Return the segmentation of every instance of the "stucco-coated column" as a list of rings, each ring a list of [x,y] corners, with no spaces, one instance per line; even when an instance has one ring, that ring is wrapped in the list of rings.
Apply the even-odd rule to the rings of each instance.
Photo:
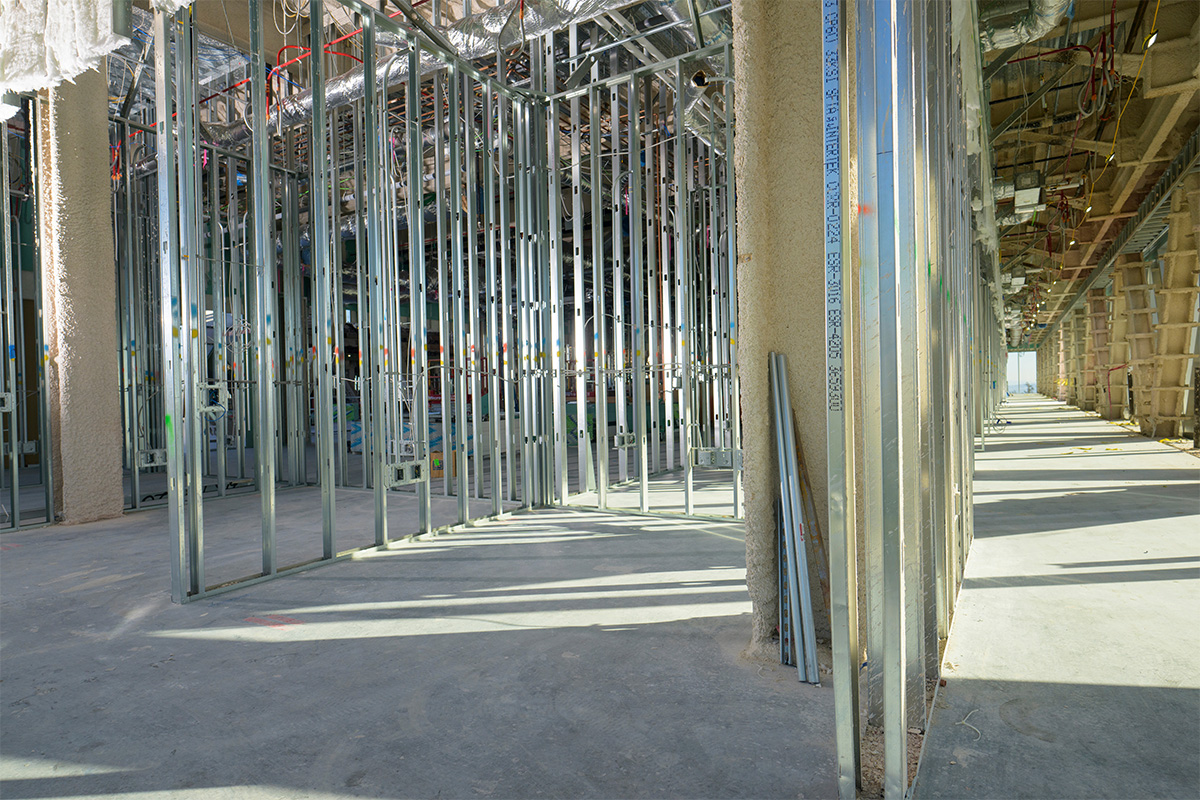
[[[1124,387],[1112,385],[1109,379],[1113,365],[1110,340],[1111,332],[1111,322],[1108,297],[1103,289],[1092,289],[1087,296],[1087,308],[1089,317],[1091,357],[1093,373],[1091,377],[1094,408],[1104,419],[1114,419],[1119,415],[1115,409],[1119,409],[1119,392]]]
[[[1147,269],[1150,264],[1140,261],[1137,255],[1126,255],[1118,258],[1116,269],[1122,272],[1121,284],[1125,295],[1127,324],[1126,339],[1129,345],[1129,365],[1133,389],[1133,406],[1130,410],[1131,417],[1136,420],[1142,433],[1146,435],[1154,435],[1155,426],[1152,416],[1151,394],[1155,384],[1154,343],[1155,337],[1152,316],[1155,311],[1150,299]]]
[[[1077,328],[1078,315],[1076,311],[1072,309],[1068,314],[1062,325],[1064,344],[1065,401],[1068,405],[1077,406],[1078,402],[1078,382],[1077,343],[1079,338]]]
[[[1068,332],[1069,318],[1063,322],[1055,335],[1056,341],[1057,363],[1055,379],[1056,385],[1056,391],[1055,398],[1060,401],[1067,402],[1067,390],[1069,382],[1067,367],[1067,356],[1069,336]]]
[[[1200,175],[1193,174],[1186,177],[1182,186],[1172,194],[1167,246],[1162,256],[1162,286],[1155,288],[1157,314],[1154,358],[1155,370],[1151,397],[1155,436],[1182,437],[1185,431],[1184,423],[1194,416],[1191,394],[1192,376],[1190,367],[1194,362],[1193,348],[1197,323],[1196,314],[1197,274],[1200,270],[1196,244],[1200,238]]]
[[[1086,314],[1083,308],[1077,308],[1072,314],[1071,337],[1072,370],[1069,403],[1081,409],[1085,409],[1085,364],[1088,336]]]
[[[738,360],[741,389],[748,590],[754,607],[752,647],[767,650],[776,623],[777,607],[774,500],[778,493],[767,364],[770,351],[783,352],[788,358],[791,398],[823,529],[827,533],[825,363],[821,55],[820,51],[821,5],[816,2],[779,2],[775,0],[733,0],[737,132],[735,151],[737,202],[739,333]],[[829,624],[819,592],[814,591],[818,631]]]
[[[1080,408],[1089,411],[1097,410],[1099,399],[1097,376],[1101,358],[1107,358],[1107,322],[1106,305],[1101,297],[1098,311],[1090,292],[1082,310],[1084,321],[1085,337],[1083,341],[1083,362],[1081,400]],[[1098,344],[1101,339],[1104,345]]]
[[[123,509],[121,413],[120,409],[110,161],[107,130],[108,88],[102,70],[93,70],[55,89],[43,92],[39,100],[39,166],[45,339],[48,357],[47,384],[57,519],[69,524],[121,515]]]
[[[1121,419],[1125,417],[1128,407],[1129,341],[1127,337],[1128,329],[1128,314],[1123,270],[1114,269],[1111,302],[1110,365],[1105,379],[1111,386],[1110,392],[1114,403],[1110,419]]]
[[[1037,376],[1037,390],[1041,395],[1049,396],[1051,389],[1050,369],[1052,359],[1050,343],[1044,343],[1036,350]]]

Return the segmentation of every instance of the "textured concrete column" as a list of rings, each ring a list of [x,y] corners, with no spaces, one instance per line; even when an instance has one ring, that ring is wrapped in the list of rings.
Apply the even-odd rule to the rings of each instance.
[[[1079,329],[1079,317],[1078,310],[1071,310],[1067,320],[1067,397],[1068,404],[1078,407],[1079,403],[1081,368],[1080,360],[1081,336]]]
[[[39,164],[44,319],[48,357],[47,382],[56,518],[70,524],[121,515],[124,504],[122,482],[122,426],[120,406],[116,319],[116,297],[107,124],[107,82],[101,70],[94,70],[41,95],[38,110],[40,131]]]
[[[1054,369],[1056,362],[1053,336],[1050,341],[1043,344],[1037,349],[1038,379],[1037,391],[1047,397],[1052,397],[1055,390],[1054,377]]]
[[[1152,316],[1154,312],[1149,293],[1151,287],[1147,280],[1147,263],[1140,261],[1137,256],[1129,255],[1119,257],[1116,269],[1121,272],[1121,282],[1126,301],[1127,330],[1126,337],[1129,347],[1129,365],[1133,388],[1133,406],[1130,410],[1131,417],[1137,421],[1142,432],[1147,435],[1153,435],[1155,427],[1152,417],[1152,388],[1155,384],[1154,341],[1156,337],[1153,328]]]
[[[1067,401],[1068,376],[1067,367],[1067,345],[1069,338],[1066,327],[1069,323],[1068,319],[1064,321],[1055,334],[1056,343],[1057,361],[1055,372],[1055,399],[1065,402]]]
[[[1047,387],[1046,396],[1057,400],[1060,387],[1059,381],[1061,362],[1061,332],[1056,330],[1047,347],[1047,358],[1046,375]]]
[[[1097,336],[1103,337],[1103,356],[1107,358],[1107,325],[1106,316],[1101,310],[1099,318],[1089,295],[1081,312],[1084,335],[1083,342],[1081,398],[1080,408],[1089,411],[1096,410],[1099,399],[1097,383],[1098,362],[1101,352],[1097,345]]]
[[[1038,392],[1047,397],[1053,397],[1054,388],[1052,375],[1054,360],[1054,340],[1052,336],[1049,341],[1042,344],[1038,349],[1039,381]]]
[[[1076,309],[1070,312],[1063,324],[1065,353],[1066,401],[1069,405],[1079,407],[1081,402],[1083,347],[1084,332],[1081,328],[1083,322],[1080,310]]]
[[[1111,306],[1110,363],[1106,380],[1111,384],[1114,404],[1111,419],[1120,419],[1126,416],[1129,404],[1127,386],[1129,367],[1128,315],[1127,310],[1126,295],[1123,287],[1124,279],[1122,271],[1118,269],[1113,272],[1112,294],[1110,298]]]
[[[1087,302],[1090,330],[1089,344],[1091,349],[1093,409],[1106,419],[1115,419],[1113,408],[1120,405],[1115,395],[1122,387],[1113,387],[1108,379],[1112,365],[1110,339],[1111,329],[1109,302],[1104,290],[1094,289],[1088,293]]]
[[[1058,399],[1059,389],[1059,374],[1061,362],[1061,327],[1052,335],[1049,346],[1048,365],[1047,364],[1048,389],[1047,396],[1053,399]]]
[[[1197,244],[1200,237],[1200,175],[1191,174],[1172,196],[1166,252],[1162,256],[1162,287],[1155,287],[1157,315],[1154,361],[1154,385],[1151,389],[1151,416],[1154,421],[1156,436],[1176,437],[1184,435],[1184,421],[1192,419],[1191,371],[1188,367],[1193,363],[1196,321],[1197,274],[1200,268],[1197,256]]]
[[[1038,392],[1049,398],[1055,398],[1057,390],[1057,367],[1058,363],[1057,350],[1057,335],[1054,334],[1038,348],[1037,355],[1039,381],[1038,386]]]
[[[1075,398],[1074,405],[1083,410],[1088,410],[1086,389],[1087,383],[1087,362],[1089,331],[1086,311],[1082,308],[1077,308],[1074,313],[1075,319],[1073,328],[1074,332],[1075,374],[1074,378],[1075,388]]]
[[[821,4],[767,0],[734,0],[735,108],[738,125],[735,155],[737,206],[739,325],[738,359],[741,388],[748,586],[754,609],[752,646],[766,652],[777,617],[774,499],[778,493],[767,366],[768,352],[777,351],[788,356],[791,398],[822,524],[827,532],[824,272],[822,240],[822,100],[820,46]],[[828,622],[816,591],[817,628]]]
[[[1047,380],[1048,384],[1047,398],[1059,399],[1059,375],[1061,363],[1061,329],[1052,334],[1048,348]]]

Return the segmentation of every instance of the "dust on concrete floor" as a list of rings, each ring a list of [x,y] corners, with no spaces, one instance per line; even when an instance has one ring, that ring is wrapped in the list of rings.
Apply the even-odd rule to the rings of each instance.
[[[884,742],[884,731],[882,726],[862,721],[860,725],[860,762],[861,782],[860,799],[865,800],[883,799],[884,794],[885,757]],[[910,729],[908,733],[907,752],[907,778],[910,784],[915,779],[923,740],[923,733]]]
[[[1000,412],[1009,423],[976,454],[975,534],[943,662],[945,683],[933,708],[914,796],[920,798],[1200,798],[1200,631],[1195,622],[1200,600],[1200,465],[1194,457],[1055,401],[1030,396],[1011,399]]]
[[[742,657],[750,629],[740,524],[652,519],[563,510],[528,513],[182,606],[169,603],[165,512],[158,510],[87,525],[7,533],[0,569],[3,609],[1,794],[7,798],[104,796],[215,798],[476,797],[828,797],[836,795],[831,688],[798,684],[794,670]]]

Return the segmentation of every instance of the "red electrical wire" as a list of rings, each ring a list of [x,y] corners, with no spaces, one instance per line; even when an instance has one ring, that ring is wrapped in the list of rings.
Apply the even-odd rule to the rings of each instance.
[[[309,49],[297,44],[284,44],[277,52],[276,62],[279,62],[282,58],[282,53],[288,49],[298,49],[305,50],[305,54],[309,52]]]
[[[329,50],[330,46],[340,43],[361,33],[363,29],[359,28],[327,43],[325,53],[350,57],[362,64],[362,60],[357,57],[347,53]],[[201,105],[214,98],[248,82],[251,78],[245,78],[199,101],[196,105]],[[281,69],[306,58],[312,53],[309,49],[303,54],[278,66],[274,69]],[[277,62],[281,57],[283,50],[290,48],[299,48],[303,49],[301,45],[284,45],[277,53]],[[417,0],[411,4],[413,8],[426,4],[430,0]],[[401,15],[404,11],[397,11],[388,15],[390,19]]]

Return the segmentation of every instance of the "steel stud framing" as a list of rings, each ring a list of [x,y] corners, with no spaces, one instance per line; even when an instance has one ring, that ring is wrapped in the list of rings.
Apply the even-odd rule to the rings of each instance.
[[[953,22],[948,4],[823,0],[828,471],[830,505],[831,613],[840,797],[855,798],[860,780],[858,683],[864,678],[866,721],[884,729],[884,797],[901,799],[908,790],[908,731],[926,726],[926,681],[938,677],[940,642],[946,638],[972,535],[971,480],[975,448],[983,445],[986,422],[1004,395],[995,385],[1003,365],[1004,340],[982,278],[986,255],[975,240],[970,199],[978,170],[967,152],[968,113],[963,82],[967,58],[950,30]],[[864,641],[859,640],[857,602],[866,603]],[[860,575],[857,548],[866,548]]]
[[[499,54],[492,75],[357,0],[337,0],[360,21],[362,99],[331,108],[323,87],[342,54],[313,56],[301,78],[313,88],[311,120],[296,129],[273,131],[269,124],[295,82],[269,63],[263,48],[263,3],[252,1],[246,89],[210,105],[199,104],[190,12],[155,16],[156,109],[112,119],[114,142],[155,135],[143,162],[125,145],[115,198],[119,285],[128,302],[120,314],[129,506],[167,501],[172,544],[172,595],[180,603],[342,558],[351,552],[524,507],[561,504],[607,507],[617,490],[635,497],[629,511],[661,512],[659,489],[680,485],[686,502],[672,512],[694,513],[696,475],[733,484],[727,514],[741,515],[732,139],[732,83],[707,90],[696,119],[691,61],[701,58],[732,74],[731,46],[714,44],[688,57],[632,66],[619,49],[590,65],[590,82],[561,88],[557,65],[578,55],[591,24],[528,42],[528,89],[510,85],[511,57]],[[258,494],[260,569],[241,577],[206,573],[205,504],[233,502],[247,493]],[[295,552],[294,533],[280,528],[285,510],[320,502],[319,549]],[[205,125],[240,118],[254,131],[245,149],[223,149],[206,140]],[[311,53],[326,53],[328,0],[310,0],[306,43]],[[374,534],[362,542],[341,518],[364,504],[349,492],[370,492]],[[412,523],[388,512],[404,496]],[[153,303],[139,302],[155,286]]]

